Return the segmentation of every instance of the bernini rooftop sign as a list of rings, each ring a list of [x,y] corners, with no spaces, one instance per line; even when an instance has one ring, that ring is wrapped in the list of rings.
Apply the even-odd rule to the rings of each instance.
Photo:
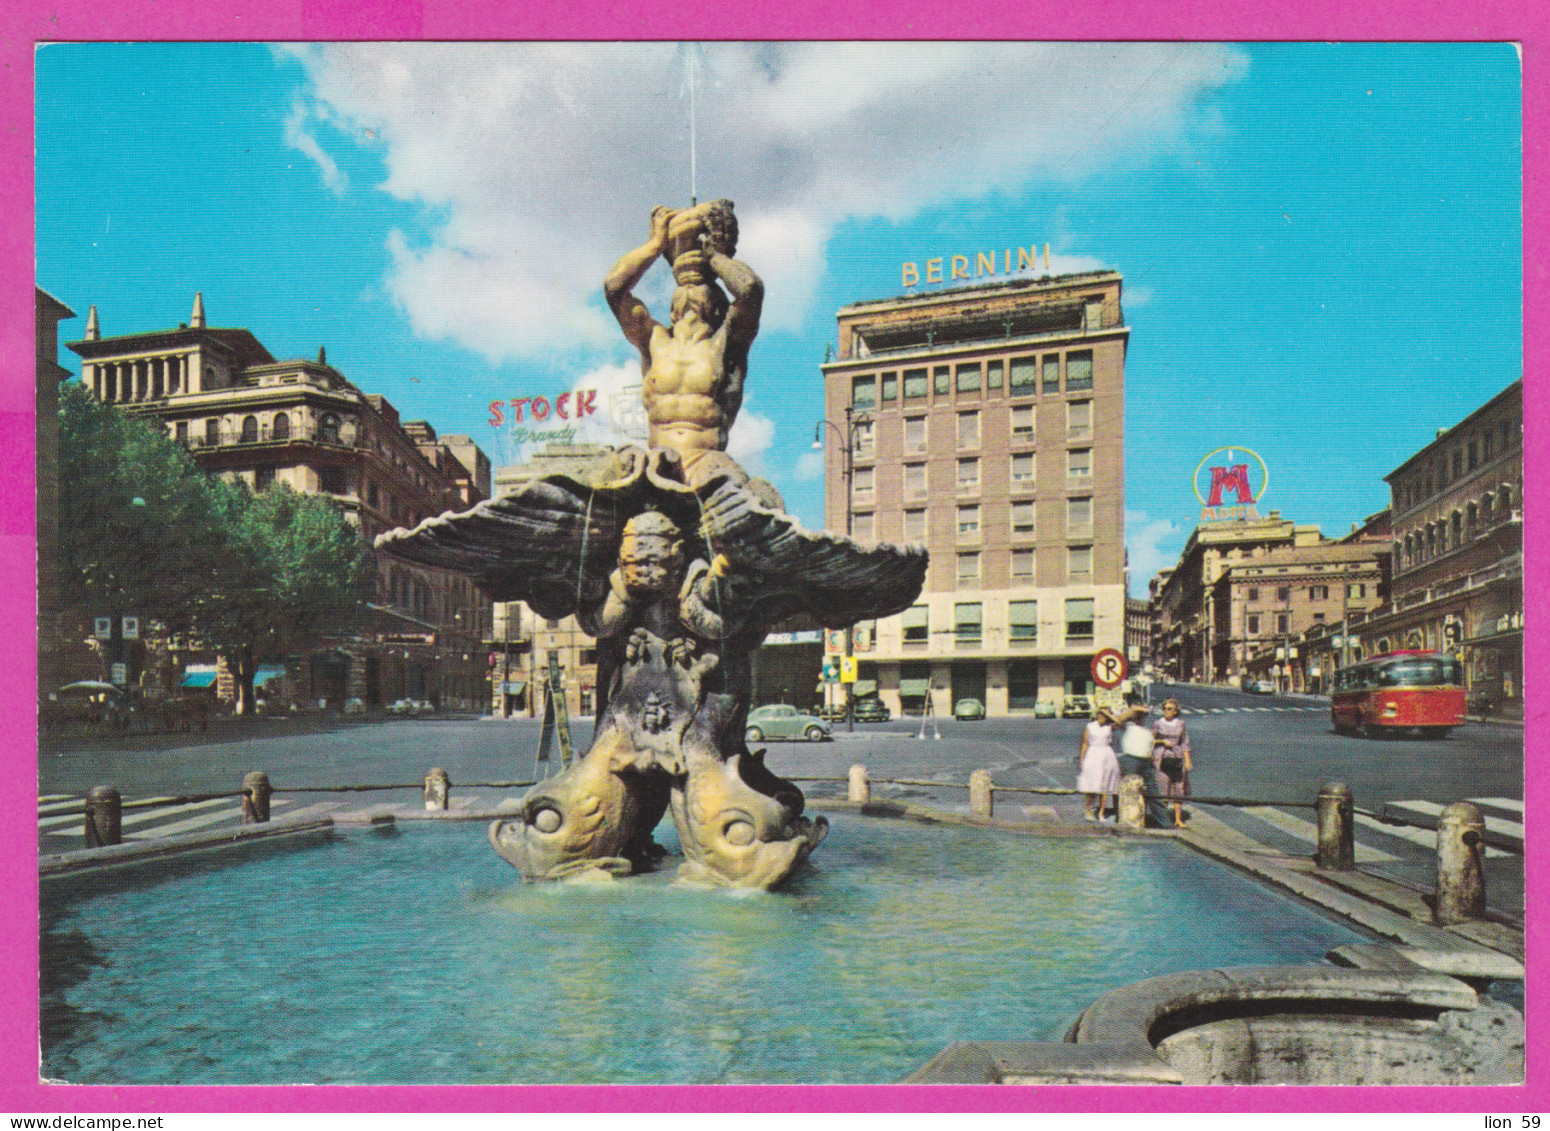
[[[1038,265],[1038,246],[1032,245],[1027,248],[1000,249],[932,258],[924,261],[924,276],[922,280],[921,265],[913,261],[907,261],[902,264],[902,284],[906,289],[920,285],[949,284],[998,275],[1010,276],[1016,272],[1036,270]],[[1045,273],[1049,272],[1050,256],[1049,245],[1046,241],[1043,250],[1043,266]]]

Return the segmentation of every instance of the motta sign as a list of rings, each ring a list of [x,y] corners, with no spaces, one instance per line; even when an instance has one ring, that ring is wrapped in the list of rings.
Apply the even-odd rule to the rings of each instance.
[[[980,251],[971,254],[957,254],[924,260],[924,284],[929,285],[969,281],[989,276],[1014,274],[1014,257],[1017,271],[1036,270],[1038,265],[1038,246],[1034,245],[1027,248],[995,249],[988,252]],[[906,289],[922,284],[921,263],[907,261],[902,264],[902,284]],[[1049,243],[1044,243],[1043,262],[1044,271],[1048,274],[1050,262]]]
[[[1268,467],[1263,459],[1250,449],[1239,447],[1224,447],[1213,450],[1196,467],[1193,482],[1194,491],[1202,506],[1202,521],[1259,518],[1257,504],[1268,486]]]
[[[530,422],[543,423],[552,420],[579,420],[596,413],[597,389],[579,389],[558,394],[553,400],[541,395],[517,397],[491,402],[489,424],[499,429],[506,421],[508,413],[515,424]]]

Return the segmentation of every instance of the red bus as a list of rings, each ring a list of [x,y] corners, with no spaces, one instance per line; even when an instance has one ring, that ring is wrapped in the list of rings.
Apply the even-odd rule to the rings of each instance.
[[[1429,737],[1441,737],[1463,722],[1465,709],[1462,665],[1458,660],[1440,653],[1420,651],[1384,653],[1336,672],[1331,699],[1331,716],[1335,731],[1340,734],[1363,733],[1373,738],[1386,732],[1416,732]]]

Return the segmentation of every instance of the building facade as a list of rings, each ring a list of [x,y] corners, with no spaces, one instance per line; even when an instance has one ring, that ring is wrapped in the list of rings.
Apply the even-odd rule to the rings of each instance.
[[[1223,678],[1269,679],[1282,691],[1320,691],[1329,672],[1305,654],[1309,635],[1325,636],[1330,628],[1370,614],[1386,601],[1389,581],[1389,542],[1385,539],[1331,542],[1276,550],[1229,567],[1216,582],[1210,603],[1216,619],[1212,634]],[[1338,655],[1330,660],[1340,667]]]
[[[860,540],[926,544],[932,556],[927,581],[917,605],[900,616],[857,626],[853,643],[860,674],[894,710],[920,710],[928,693],[938,713],[962,698],[978,698],[992,716],[1032,711],[1036,701],[1092,691],[1090,661],[1097,649],[1126,647],[1123,527],[1124,366],[1129,332],[1122,315],[1120,275],[1106,271],[975,286],[848,305],[838,312],[838,354],[823,365],[826,419],[847,442],[827,444],[826,525]]]
[[[494,604],[492,630],[487,639],[490,668],[489,698],[491,713],[498,717],[538,717],[544,710],[543,690],[552,656],[557,663],[569,713],[573,718],[594,713],[597,699],[597,648],[595,639],[583,632],[573,615],[555,621],[539,617],[523,602],[498,602]],[[588,464],[612,450],[602,445],[549,443],[522,462],[497,469],[493,480],[496,496],[506,495],[543,476],[555,474],[579,474]]]
[[[1386,477],[1391,489],[1393,590],[1389,609],[1360,626],[1360,639],[1369,652],[1419,648],[1447,651],[1463,661],[1469,694],[1479,710],[1522,716],[1523,579],[1522,515],[1523,511],[1522,381],[1518,380],[1454,427],[1439,430],[1436,438]]]
[[[63,320],[75,317],[75,313],[48,293],[35,286],[35,399],[36,517],[38,612],[38,686],[40,695],[46,695],[68,680],[71,669],[63,654],[64,639],[61,631],[58,577],[59,431],[59,385],[73,375],[58,363],[58,324]]]
[[[68,345],[82,360],[81,381],[95,396],[131,415],[156,421],[209,473],[244,481],[257,492],[281,482],[301,493],[328,495],[369,543],[378,533],[473,503],[489,492],[489,461],[466,436],[439,440],[427,421],[401,423],[396,410],[383,396],[365,394],[329,365],[321,348],[316,360],[276,360],[248,330],[206,326],[202,295],[196,295],[190,321],[172,329],[104,338],[93,305],[83,340]],[[403,698],[428,700],[441,707],[478,708],[485,701],[487,670],[482,643],[490,628],[490,606],[466,577],[379,558],[377,600],[370,604],[367,628],[286,665],[287,695],[297,701],[338,705],[351,698],[376,707]]]
[[[1204,522],[1191,533],[1176,565],[1154,585],[1154,662],[1161,674],[1180,681],[1221,682],[1240,677],[1247,649],[1242,633],[1235,639],[1227,628],[1232,623],[1231,610],[1216,607],[1224,595],[1217,586],[1228,570],[1276,551],[1319,545],[1323,540],[1317,526],[1296,524],[1273,510],[1264,517],[1244,517]]]

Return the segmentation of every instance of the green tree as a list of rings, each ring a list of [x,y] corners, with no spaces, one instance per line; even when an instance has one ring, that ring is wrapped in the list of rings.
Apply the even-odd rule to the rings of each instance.
[[[208,475],[155,425],[129,417],[73,383],[61,391],[60,464],[72,482],[60,518],[61,594],[68,607],[83,616],[134,614],[171,632],[190,633],[222,653],[239,682],[238,713],[250,712],[254,704],[253,682],[258,662],[305,652],[330,635],[348,632],[359,622],[375,576],[372,555],[357,530],[327,497],[299,494],[280,484],[254,495],[244,483]]]
[[[73,383],[62,387],[60,414],[60,464],[71,488],[62,493],[59,539],[60,594],[65,607],[78,616],[137,615],[175,632],[192,631],[199,597],[221,582],[231,555],[227,491],[200,470],[186,452],[149,423],[130,418]]]
[[[241,484],[233,486],[233,527],[239,561],[231,565],[228,584],[210,594],[199,617],[204,637],[223,652],[239,686],[238,713],[251,711],[254,701],[253,679],[259,662],[308,652],[330,635],[346,634],[358,625],[375,580],[374,560],[361,535],[329,498],[298,493],[281,483],[252,496]]]

